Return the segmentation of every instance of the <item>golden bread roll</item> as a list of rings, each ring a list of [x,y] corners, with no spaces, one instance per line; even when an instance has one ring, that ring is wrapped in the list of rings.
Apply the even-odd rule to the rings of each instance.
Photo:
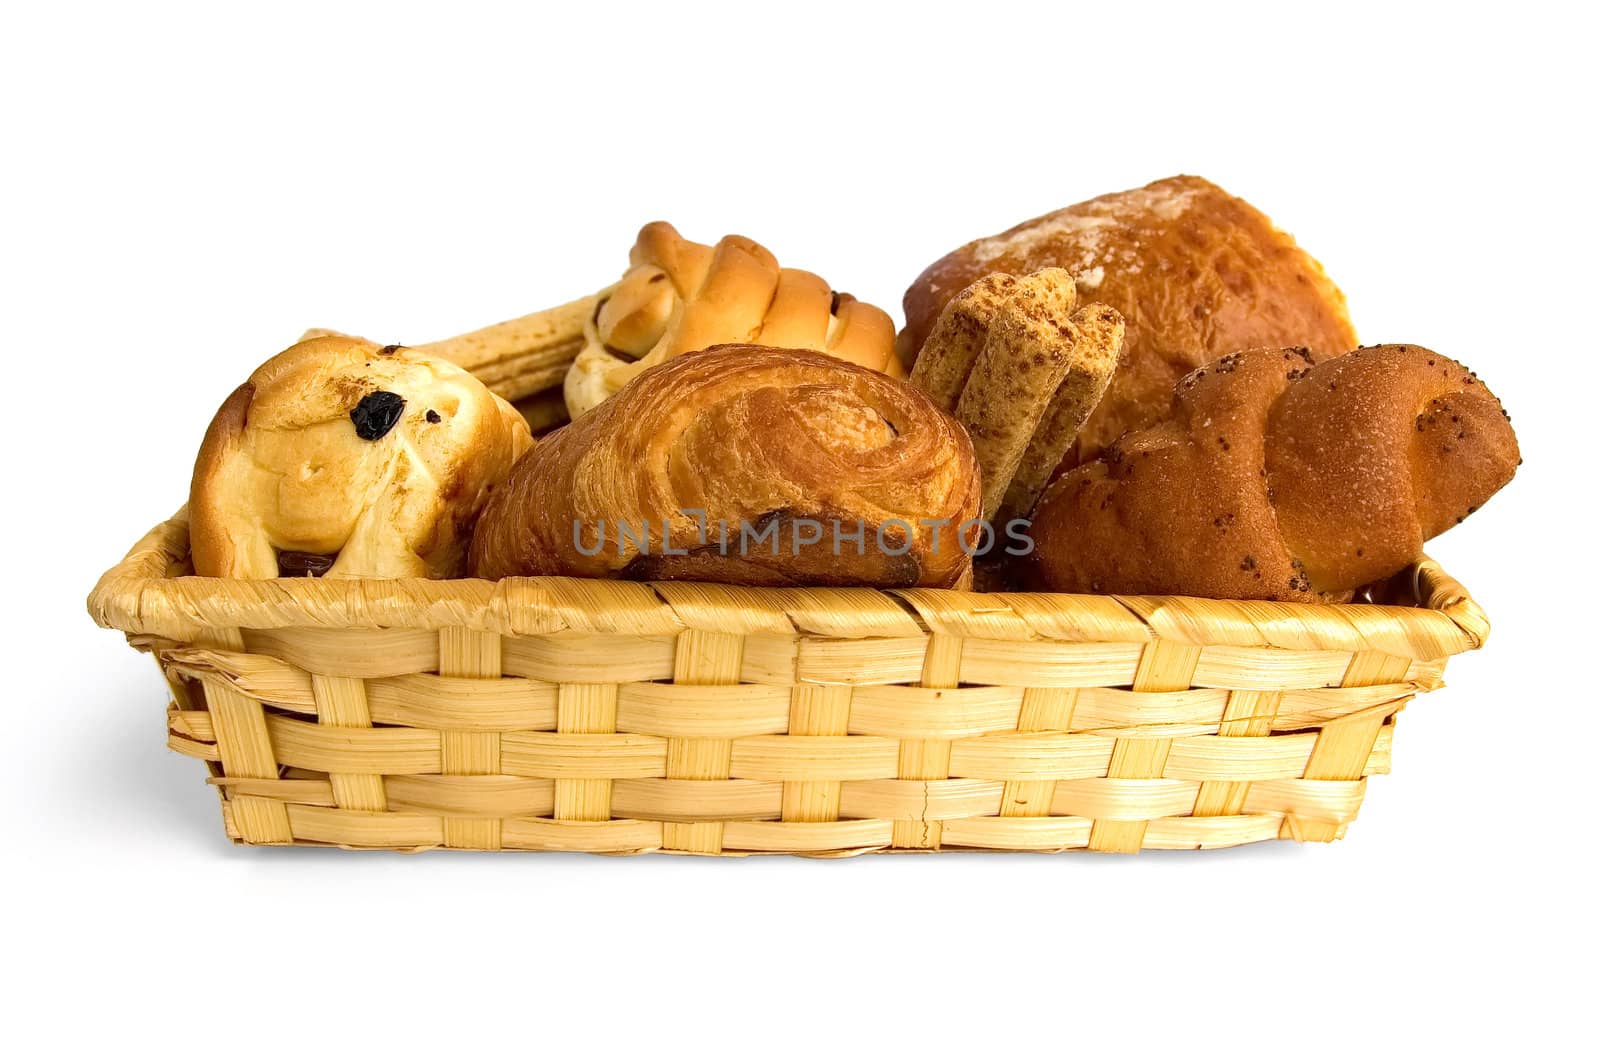
[[[681,356],[644,372],[597,409],[541,440],[486,507],[473,538],[470,570],[482,578],[542,574],[639,579],[691,579],[752,585],[957,586],[970,574],[970,561],[958,542],[959,527],[979,516],[980,484],[971,444],[963,429],[916,387],[820,353],[731,344]]]
[[[1110,305],[1126,319],[1126,335],[1117,372],[1080,435],[1076,454],[1088,459],[1121,434],[1161,419],[1174,386],[1186,373],[1213,358],[1246,348],[1299,345],[1329,356],[1349,350],[1356,342],[1343,297],[1318,264],[1253,206],[1200,178],[1181,176],[1098,198],[1025,222],[1001,234],[969,243],[925,269],[903,296],[907,325],[900,338],[901,359],[912,365],[945,305],[974,281],[990,273],[1026,274],[1047,267],[1062,267],[1074,277],[1081,298]]]
[[[630,268],[619,283],[601,295],[598,310],[585,328],[585,342],[565,378],[565,398],[573,419],[598,405],[643,371],[681,354],[727,343],[756,343],[771,347],[815,350],[898,378],[906,375],[896,355],[893,321],[880,309],[833,290],[817,275],[780,266],[768,250],[749,238],[729,235],[713,247],[688,241],[666,222],[653,222],[642,228],[630,255]]]
[[[451,577],[462,573],[471,524],[488,494],[532,443],[527,425],[516,411],[463,369],[443,360],[342,335],[325,335],[300,342],[264,364],[226,400],[210,424],[194,469],[189,506],[192,559],[197,575],[252,579],[302,575],[354,578]]]
[[[1258,350],[1231,355],[1193,372],[1178,387],[1169,419],[1121,438],[1096,461],[1062,474],[1047,488],[1032,517],[1033,575],[1042,586],[1057,591],[1308,601],[1339,596],[1389,576],[1421,557],[1423,542],[1463,520],[1512,478],[1520,461],[1517,439],[1497,398],[1472,374],[1453,361],[1419,346],[1369,346],[1322,362],[1303,348]]]

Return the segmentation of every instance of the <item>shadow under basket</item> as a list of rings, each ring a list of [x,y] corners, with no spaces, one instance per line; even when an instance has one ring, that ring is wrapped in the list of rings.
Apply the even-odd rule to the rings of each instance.
[[[1313,605],[1155,597],[740,587],[549,578],[441,581],[219,580],[188,575],[187,524],[182,514],[149,532],[91,593],[91,615],[157,658],[174,696],[167,715],[170,748],[206,762],[229,837],[247,844],[325,844],[361,848],[846,855],[879,850],[1134,850],[1220,847],[1274,839],[1337,840],[1357,814],[1368,775],[1388,772],[1394,717],[1413,695],[1439,686],[1447,657],[1482,645],[1489,624],[1466,590],[1426,559],[1377,594],[1389,604]]]

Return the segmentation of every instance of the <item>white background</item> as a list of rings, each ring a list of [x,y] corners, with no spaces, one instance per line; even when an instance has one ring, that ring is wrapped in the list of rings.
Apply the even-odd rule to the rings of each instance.
[[[899,1056],[1291,1059],[1575,1053],[1592,1009],[1595,690],[1592,680],[1594,340],[1593,38],[1556,8],[1193,4],[1135,11],[1107,3],[1024,10],[990,2],[886,11],[823,4],[479,11],[467,8],[45,6],[6,15],[0,43],[5,446],[6,835],[5,1040],[57,1053],[153,1047],[182,1059],[356,1059],[427,1052],[465,1062],[493,1049],[526,1058]],[[1335,846],[1260,845],[1216,854],[874,857],[842,862],[244,850],[227,844],[201,767],[164,749],[163,690],[153,665],[89,622],[81,604],[98,573],[183,500],[193,453],[215,405],[249,370],[315,324],[419,343],[586,294],[618,275],[637,226],[659,216],[705,242],[735,230],[899,315],[899,294],[925,264],[956,245],[1052,208],[1178,172],[1199,173],[1252,200],[1298,236],[1346,291],[1363,340],[1421,342],[1471,364],[1511,408],[1528,464],[1502,496],[1431,549],[1487,606],[1496,634],[1401,718],[1393,776],[1374,780],[1359,823]]]

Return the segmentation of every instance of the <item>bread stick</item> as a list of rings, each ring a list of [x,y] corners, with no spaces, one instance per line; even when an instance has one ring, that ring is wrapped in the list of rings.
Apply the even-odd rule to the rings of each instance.
[[[1124,340],[1125,328],[1123,317],[1115,310],[1103,304],[1090,304],[1078,310],[1068,323],[1070,349],[1066,375],[1058,387],[1007,488],[1000,511],[1001,518],[1026,517],[1102,397],[1115,371]]]
[[[415,346],[415,350],[449,361],[473,374],[495,393],[513,402],[560,383],[585,342],[585,329],[595,316],[597,306],[610,289],[562,305],[447,339]],[[324,328],[311,328],[300,337],[300,341],[328,337],[356,338],[352,334]]]
[[[1017,277],[995,272],[972,283],[946,305],[916,359],[910,378],[912,383],[926,390],[944,410],[954,410],[980,353],[995,316],[1017,284]]]
[[[503,397],[515,400],[560,382],[584,343],[584,328],[594,315],[604,292],[448,339],[420,345],[417,350],[447,360],[473,373]]]
[[[1076,294],[1070,276],[1060,270],[1048,270],[1019,279],[996,313],[955,408],[957,417],[969,430],[982,473],[983,517],[990,520],[996,515],[1024,453],[1070,367],[1074,341],[1068,324]]]

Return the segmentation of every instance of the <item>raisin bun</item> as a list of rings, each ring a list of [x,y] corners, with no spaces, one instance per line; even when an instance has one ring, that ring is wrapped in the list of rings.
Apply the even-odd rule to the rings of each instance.
[[[189,506],[192,559],[197,575],[249,579],[307,575],[350,578],[449,577],[461,574],[472,523],[489,494],[532,443],[527,425],[515,410],[462,368],[412,350],[344,336],[324,336],[300,342],[264,364],[224,402],[210,424],[195,465]]]

